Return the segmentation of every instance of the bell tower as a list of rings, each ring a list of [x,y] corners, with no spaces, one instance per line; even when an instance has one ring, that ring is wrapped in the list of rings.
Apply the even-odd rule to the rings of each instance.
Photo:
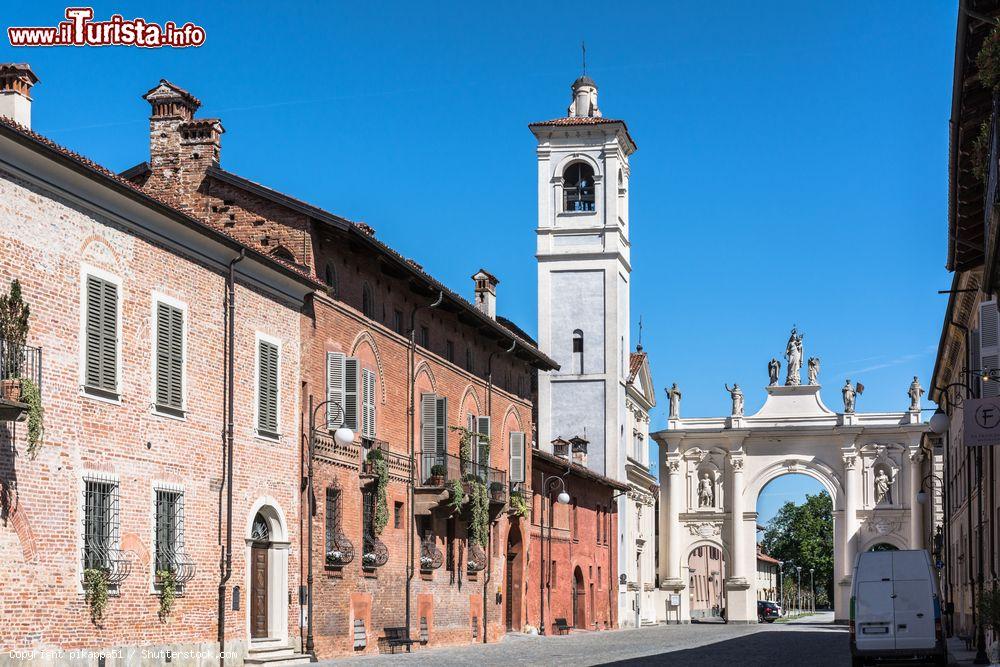
[[[538,346],[560,364],[560,371],[540,375],[538,393],[538,447],[551,452],[552,439],[582,437],[589,441],[587,466],[610,477],[624,481],[626,446],[631,434],[625,434],[625,386],[629,372],[629,302],[630,260],[628,203],[630,170],[629,158],[637,148],[624,122],[604,117],[597,103],[597,84],[585,74],[573,82],[567,116],[528,125],[537,140],[538,190],[537,257],[538,265]]]

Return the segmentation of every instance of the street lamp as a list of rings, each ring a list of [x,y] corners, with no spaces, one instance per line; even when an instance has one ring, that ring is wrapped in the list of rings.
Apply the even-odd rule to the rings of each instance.
[[[801,614],[802,609],[801,600],[801,574],[802,566],[796,566],[797,576],[797,582],[796,586],[797,592],[797,613]]]
[[[783,599],[783,569],[784,561],[780,560],[778,562],[779,567],[778,590],[778,602],[783,614],[785,610],[785,603]]]
[[[311,395],[309,401],[310,414],[308,448],[307,494],[308,500],[308,561],[307,584],[307,610],[308,622],[306,644],[305,648],[306,652],[314,655],[313,620],[313,519],[316,510],[313,483],[314,476],[313,465],[315,446],[315,437],[318,430],[316,426],[316,418],[319,411],[326,406],[331,414],[327,415],[327,429],[332,435],[337,445],[346,446],[352,444],[355,438],[354,432],[344,425],[344,410],[340,403],[332,400],[324,401],[314,407]],[[332,428],[330,423],[339,423],[338,427]],[[332,412],[331,408],[335,408],[336,412]],[[339,419],[332,419],[335,415]]]
[[[814,568],[810,568],[810,601],[811,611],[815,612],[815,598],[814,575]]]
[[[544,552],[545,541],[541,543],[542,557],[540,561],[540,624],[539,631],[540,635],[545,635],[545,610],[546,572],[547,562],[551,560],[552,532],[552,509],[550,508],[549,525],[547,540],[549,548],[549,558],[545,559]],[[562,475],[543,476],[542,482],[543,498],[550,498],[553,491],[558,487],[560,491],[556,498],[556,502],[563,505],[569,504],[571,500],[570,496],[566,491],[564,477],[569,474],[570,469],[567,465],[567,471]],[[544,517],[545,503],[541,502],[541,524],[543,535],[545,524]],[[548,587],[550,599],[551,593],[551,580]],[[551,576],[551,567],[547,570]]]

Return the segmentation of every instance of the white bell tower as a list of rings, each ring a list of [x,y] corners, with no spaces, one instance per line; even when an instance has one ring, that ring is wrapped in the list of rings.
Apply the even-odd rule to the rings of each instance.
[[[539,347],[561,365],[560,371],[540,375],[538,391],[538,445],[551,453],[551,440],[579,436],[589,440],[587,466],[598,472],[625,481],[626,446],[631,434],[624,433],[626,383],[629,372],[629,297],[630,263],[628,198],[629,194],[629,156],[637,149],[624,122],[603,117],[597,103],[597,86],[586,74],[574,81],[567,116],[529,125],[538,142],[538,218],[537,233]]]

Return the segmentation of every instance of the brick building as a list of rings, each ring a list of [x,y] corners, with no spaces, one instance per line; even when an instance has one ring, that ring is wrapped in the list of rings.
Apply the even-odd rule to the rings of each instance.
[[[564,620],[568,627],[591,630],[611,629],[617,627],[617,546],[619,530],[616,498],[629,489],[627,484],[613,480],[594,471],[586,465],[586,440],[575,438],[571,441],[556,440],[553,444],[554,455],[539,449],[532,450],[531,486],[533,493],[527,578],[527,624],[546,634],[560,632],[557,621]],[[560,498],[563,492],[569,496]]]
[[[37,80],[27,65],[1,65],[0,82],[0,289],[18,280],[31,310],[26,345],[0,340],[2,379],[21,378],[20,387],[38,387],[44,415],[44,440],[35,443],[27,425],[11,420],[23,400],[3,402],[0,442],[0,664],[17,661],[17,649],[29,664],[97,664],[94,655],[54,655],[51,650],[121,651],[121,658],[109,654],[107,665],[137,663],[141,651],[172,651],[173,664],[201,664],[196,652],[217,656],[220,556],[231,525],[231,573],[224,589],[226,646],[234,664],[243,660],[251,634],[262,617],[268,637],[286,641],[297,631],[298,600],[287,597],[300,573],[299,531],[300,325],[304,300],[319,284],[298,268],[276,260],[183,213],[96,164],[30,131],[30,88]],[[107,584],[109,596],[102,618],[94,621],[86,590],[97,591]],[[163,583],[173,580],[178,594],[169,613],[159,615]],[[231,492],[231,524],[225,520]]]
[[[305,646],[321,657],[386,650],[390,628],[407,628],[419,646],[495,640],[506,628],[520,629],[524,615],[523,562],[505,555],[523,550],[530,531],[511,506],[511,487],[523,498],[532,460],[526,454],[533,440],[532,396],[535,373],[557,367],[519,328],[496,314],[497,279],[484,269],[473,275],[474,306],[380,241],[370,226],[350,221],[223,169],[220,162],[222,126],[218,119],[196,119],[197,98],[169,82],[163,81],[144,96],[152,105],[150,160],[122,174],[134,183],[264,253],[302,269],[325,284],[311,295],[302,317],[301,457],[308,471],[311,414],[316,414],[312,484],[303,483],[300,535],[306,540],[312,513],[312,623],[301,629]],[[357,435],[353,443],[338,443],[329,432],[344,424]],[[303,541],[299,577],[309,586],[309,542]],[[315,512],[308,512],[310,497],[315,498]]]

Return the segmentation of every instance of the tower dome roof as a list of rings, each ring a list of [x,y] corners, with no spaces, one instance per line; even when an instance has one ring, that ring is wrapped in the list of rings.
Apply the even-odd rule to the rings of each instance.
[[[597,87],[595,82],[590,77],[586,75],[581,75],[572,85],[573,88],[576,88],[580,86],[586,86]]]

